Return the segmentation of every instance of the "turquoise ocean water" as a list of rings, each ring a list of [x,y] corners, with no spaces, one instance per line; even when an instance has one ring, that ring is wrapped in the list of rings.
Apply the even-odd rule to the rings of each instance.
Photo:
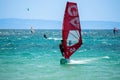
[[[73,54],[71,58],[70,64],[64,65],[60,65],[59,63],[61,56],[61,54],[59,50],[59,45],[61,38],[61,30],[35,30],[35,33],[33,34],[30,33],[30,30],[0,30],[0,80],[120,80],[120,32],[118,32],[115,36],[112,31],[113,30],[82,30],[83,44],[80,49]],[[48,37],[48,39],[44,39],[43,36],[44,33],[46,33]]]

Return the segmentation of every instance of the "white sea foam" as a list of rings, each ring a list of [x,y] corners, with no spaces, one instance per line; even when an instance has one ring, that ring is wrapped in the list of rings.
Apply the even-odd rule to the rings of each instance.
[[[71,61],[67,64],[86,64],[89,63],[85,60],[69,60]]]
[[[61,40],[63,38],[54,38],[50,37],[47,39],[52,40]]]
[[[26,39],[30,36],[23,36],[23,38],[27,38]]]
[[[56,53],[58,51],[56,50],[52,51]]]
[[[103,59],[109,59],[111,57],[107,56],[102,56],[104,57],[99,57],[86,59],[82,60],[69,60],[71,61],[67,64],[87,64],[91,62]]]
[[[101,58],[109,59],[110,57],[109,56],[105,56]]]
[[[79,50],[79,52],[84,52],[88,50],[86,49],[82,49],[84,50]]]
[[[78,60],[69,60],[71,61],[67,64],[87,64],[93,61],[97,60],[97,58],[90,58],[90,59]]]

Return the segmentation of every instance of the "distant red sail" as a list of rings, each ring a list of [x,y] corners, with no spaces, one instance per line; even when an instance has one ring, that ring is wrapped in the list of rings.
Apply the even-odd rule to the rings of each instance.
[[[77,5],[76,3],[71,2],[67,2],[65,11],[63,23],[62,31],[62,35],[64,50],[64,57],[67,59],[69,59],[72,54],[81,46],[82,42],[81,30],[79,16]]]

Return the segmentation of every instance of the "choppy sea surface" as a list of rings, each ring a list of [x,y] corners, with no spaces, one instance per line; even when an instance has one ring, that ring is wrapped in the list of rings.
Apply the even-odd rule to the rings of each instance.
[[[82,36],[83,44],[71,57],[70,64],[62,65],[61,66],[59,62],[62,57],[59,49],[59,45],[61,38],[61,30],[35,30],[35,34],[31,34],[30,30],[15,30],[9,29],[11,30],[5,30],[1,29],[0,32],[0,80],[120,80],[120,34],[119,30],[114,36],[112,30],[82,30]],[[42,36],[45,32],[48,38],[46,39]]]

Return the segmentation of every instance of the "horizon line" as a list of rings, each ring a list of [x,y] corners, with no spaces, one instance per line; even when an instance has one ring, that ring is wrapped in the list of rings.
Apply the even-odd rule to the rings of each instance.
[[[55,20],[43,19],[33,19],[21,18],[0,18],[1,19],[12,19],[25,20],[38,20],[51,21],[57,21],[62,22],[64,20]],[[92,21],[103,22],[120,22],[118,21],[112,21],[100,20],[80,20],[80,22],[83,21],[90,21],[88,22]]]

